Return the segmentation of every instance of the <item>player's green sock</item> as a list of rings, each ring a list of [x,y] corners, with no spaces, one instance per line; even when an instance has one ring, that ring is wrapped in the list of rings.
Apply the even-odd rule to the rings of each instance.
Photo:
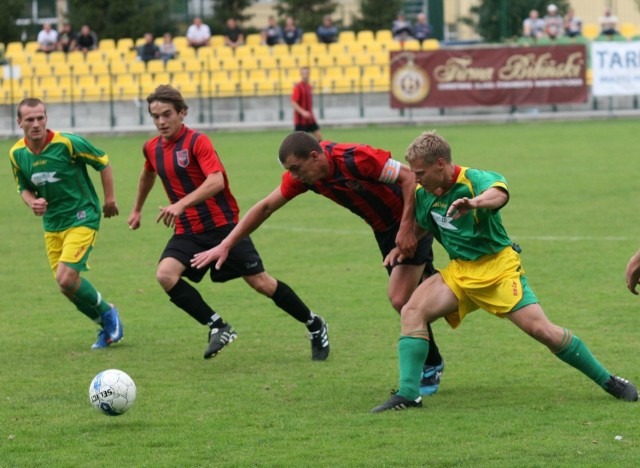
[[[96,323],[100,323],[101,315],[105,312],[109,311],[111,307],[107,302],[103,300],[101,295],[86,278],[80,278],[78,287],[72,295],[68,296],[80,311]]]
[[[611,375],[593,355],[587,346],[576,336],[572,334],[570,330],[564,329],[565,335],[562,348],[556,354],[557,357],[568,364],[578,369],[602,387],[605,388],[605,384],[609,379]]]
[[[399,370],[400,376],[399,385],[400,387],[397,393],[401,396],[411,400],[417,399],[420,395],[420,381],[424,363],[429,351],[429,341],[425,331],[421,331],[422,333],[411,336],[401,336],[398,341],[399,363]]]

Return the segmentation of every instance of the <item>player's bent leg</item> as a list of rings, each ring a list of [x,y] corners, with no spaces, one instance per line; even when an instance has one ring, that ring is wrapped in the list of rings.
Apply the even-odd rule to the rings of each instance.
[[[180,279],[182,274],[186,269],[185,265],[175,258],[171,257],[165,257],[158,264],[156,272],[156,279],[163,289],[166,292],[170,291],[177,283]]]
[[[511,321],[528,334],[547,346],[562,361],[579,370],[596,383],[608,393],[617,398],[626,401],[638,401],[638,394],[636,386],[627,380],[612,374],[598,361],[584,342],[569,330],[558,326],[550,322],[537,302],[524,307],[507,315]]]
[[[388,287],[388,296],[393,308],[399,313],[404,305],[407,303],[420,280],[424,269],[424,265],[416,265],[402,264],[394,267],[390,273]]]

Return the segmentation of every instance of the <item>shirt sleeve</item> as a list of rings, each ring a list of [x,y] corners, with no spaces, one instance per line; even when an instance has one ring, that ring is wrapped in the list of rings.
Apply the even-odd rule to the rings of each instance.
[[[360,145],[355,148],[354,155],[358,171],[362,177],[371,178],[369,179],[384,181],[383,179],[390,175],[385,176],[387,162],[391,159],[391,153],[385,150],[379,149],[366,145]],[[399,173],[399,165],[397,169]]]
[[[303,193],[308,191],[308,187],[297,179],[296,179],[288,172],[284,172],[282,178],[280,187],[281,193],[286,200],[290,200]]]
[[[102,171],[109,163],[109,157],[105,152],[97,148],[87,140],[79,135],[71,134],[65,134],[61,136],[68,138],[72,145],[73,149],[72,154],[72,158],[78,158],[82,160],[87,164],[99,171]]]
[[[224,171],[224,168],[220,159],[218,156],[210,139],[201,133],[194,144],[194,152],[193,156],[197,161],[205,177],[211,174]]]

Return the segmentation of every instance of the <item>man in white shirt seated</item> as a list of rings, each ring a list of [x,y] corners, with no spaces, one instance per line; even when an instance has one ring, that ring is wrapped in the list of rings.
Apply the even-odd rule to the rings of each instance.
[[[196,49],[203,46],[207,46],[210,44],[211,32],[209,26],[203,23],[201,17],[195,17],[192,25],[190,25],[186,33],[187,40],[190,46]]]
[[[38,47],[39,52],[49,53],[57,49],[58,35],[57,31],[52,28],[51,24],[47,22],[43,24],[43,29],[39,32],[37,37]]]

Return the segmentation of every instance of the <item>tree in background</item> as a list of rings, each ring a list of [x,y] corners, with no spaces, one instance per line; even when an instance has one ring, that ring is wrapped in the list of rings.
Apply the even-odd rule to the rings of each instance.
[[[561,16],[565,15],[570,5],[569,0],[481,0],[481,3],[470,8],[471,17],[462,18],[463,22],[473,27],[478,34],[487,42],[498,42],[503,39],[507,39],[521,36],[523,21],[528,17],[530,10],[536,9],[542,19],[546,14],[546,7],[553,2],[558,8],[558,12]]]
[[[2,14],[0,14],[0,42],[5,43],[20,41],[21,29],[20,27],[16,26],[16,19],[20,17],[24,10],[24,0],[2,0]]]
[[[212,30],[212,34],[221,34],[225,29],[227,19],[234,18],[238,24],[244,29],[246,30],[245,23],[251,19],[253,15],[243,13],[253,2],[252,0],[214,0],[214,14],[213,18],[209,24]]]
[[[157,37],[166,32],[183,35],[185,31],[178,30],[178,25],[172,16],[172,12],[177,11],[178,5],[175,0],[156,1],[152,0],[69,0],[68,18],[76,32],[82,24],[88,24],[92,30],[96,32],[99,38],[141,38],[145,32],[151,32]]]
[[[315,32],[317,28],[322,22],[323,16],[333,14],[337,6],[335,2],[331,1],[315,0],[279,0],[276,6],[276,10],[279,17],[284,17],[291,16],[299,27],[305,32]]]
[[[398,15],[402,10],[404,4],[403,0],[361,0],[361,16],[353,19],[353,29],[357,31],[364,30],[368,30],[377,31],[383,29],[391,29],[392,24]]]

